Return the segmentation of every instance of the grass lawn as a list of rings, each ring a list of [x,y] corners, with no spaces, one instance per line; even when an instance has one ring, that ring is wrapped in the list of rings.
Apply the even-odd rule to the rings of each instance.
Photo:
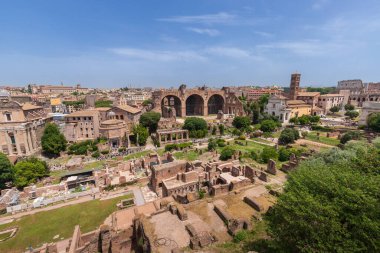
[[[229,146],[235,150],[237,151],[248,152],[252,151],[253,150],[257,152],[261,152],[264,148],[265,147],[268,145],[256,143],[248,140],[247,139],[247,144],[249,145],[245,145],[246,142],[246,140],[239,140],[240,143],[241,141],[244,145],[242,145],[236,144],[236,141],[231,141]],[[224,148],[220,147],[219,147],[217,149],[219,153]]]
[[[309,132],[307,136],[306,137],[307,140],[309,140],[317,142],[326,144],[335,146],[339,144],[341,142],[336,138],[332,138],[326,137],[326,133],[320,133],[319,139],[318,140],[317,132]]]
[[[10,232],[0,234],[0,240],[6,239],[6,238],[10,237],[10,236],[12,233],[12,231]]]
[[[0,226],[0,230],[10,227],[19,227],[18,231],[14,237],[6,241],[0,243],[0,252],[24,252],[27,247],[31,246],[34,248],[40,247],[43,243],[52,242],[55,235],[60,235],[58,240],[62,240],[60,238],[68,238],[72,236],[75,225],[79,224],[81,229],[82,233],[88,232],[98,228],[111,213],[117,210],[116,204],[122,199],[125,199],[132,196],[126,195],[124,196],[104,201],[94,200],[74,205],[48,211],[44,211],[31,215],[25,216],[14,222]]]
[[[185,152],[179,151],[174,153],[174,157],[177,159],[182,160],[193,161],[198,159],[199,155],[198,153],[192,150]]]
[[[103,160],[101,161],[97,161],[90,163],[84,164],[83,168],[86,169],[101,168],[102,168],[105,163],[105,161]]]
[[[132,154],[130,154],[126,156],[124,156],[124,160],[127,161],[127,160],[139,158],[145,156],[151,152],[152,151],[146,150],[144,151],[139,152]]]

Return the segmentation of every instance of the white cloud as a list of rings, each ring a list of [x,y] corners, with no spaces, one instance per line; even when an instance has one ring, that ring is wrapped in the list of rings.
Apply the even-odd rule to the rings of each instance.
[[[210,24],[214,24],[218,23],[220,24],[233,22],[235,19],[235,15],[230,14],[225,12],[218,12],[220,13],[212,14],[199,15],[189,16],[176,16],[165,18],[157,19],[160,21],[172,22],[183,23],[189,23]]]
[[[210,47],[212,48],[207,48],[205,51],[209,54],[221,56],[224,56],[234,58],[247,58],[251,56],[251,54],[249,51],[242,49],[234,47]]]
[[[220,32],[218,30],[214,29],[207,29],[190,27],[188,28],[187,29],[187,30],[200,34],[205,34],[212,37],[220,35]]]
[[[312,5],[312,9],[315,10],[320,10],[324,7],[329,3],[329,0],[315,0],[313,4]]]
[[[274,34],[266,32],[260,31],[254,31],[255,34],[260,36],[268,38],[270,37],[274,37]]]
[[[134,48],[114,48],[109,50],[118,55],[130,57],[135,59],[139,59],[153,61],[191,61],[196,60],[198,61],[207,59],[195,51],[163,51],[149,50]]]
[[[286,41],[267,44],[259,45],[256,47],[260,50],[267,50],[280,49],[289,51],[292,53],[297,54],[303,56],[314,56],[328,54],[338,49],[341,46],[332,42],[322,42],[319,40],[303,40],[301,41]]]

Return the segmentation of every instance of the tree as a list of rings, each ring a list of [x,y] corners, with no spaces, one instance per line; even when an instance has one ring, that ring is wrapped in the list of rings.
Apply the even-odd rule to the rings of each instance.
[[[96,108],[103,107],[112,107],[113,101],[109,100],[100,100],[95,102],[95,106]]]
[[[12,181],[13,177],[13,166],[9,160],[6,155],[0,152],[0,190],[5,188],[6,187],[6,183]]]
[[[339,112],[340,108],[339,106],[334,106],[330,108],[330,113],[331,111],[334,115],[336,112]]]
[[[298,130],[297,130],[293,128],[285,128],[281,133],[279,139],[279,144],[284,145],[291,144],[289,143],[294,143],[295,140],[299,139],[299,134]]]
[[[210,138],[208,142],[208,151],[211,151],[216,150],[216,149],[218,145],[216,140],[212,138]]]
[[[223,148],[223,150],[221,152],[220,156],[220,160],[225,161],[231,159],[235,152],[233,148],[226,146],[228,147]]]
[[[367,124],[370,129],[377,132],[380,132],[380,113],[373,113],[369,115],[367,119]]]
[[[261,123],[260,130],[264,132],[272,132],[276,129],[277,125],[277,123],[273,120],[263,120]]]
[[[224,135],[224,132],[225,128],[223,124],[219,124],[218,126],[220,135]]]
[[[345,110],[347,111],[351,111],[355,109],[355,106],[350,104],[346,104],[344,107]]]
[[[356,140],[360,139],[360,133],[356,131],[351,131],[346,133],[341,137],[340,142],[342,144],[344,144],[351,140]]]
[[[160,113],[151,111],[152,112],[146,112],[141,115],[139,121],[139,123],[143,126],[148,128],[150,133],[155,133],[158,127],[158,122],[160,121],[161,115]]]
[[[35,157],[31,157],[31,158],[26,159],[19,162],[14,166],[14,183],[17,188],[21,189],[27,186],[32,183],[36,183],[38,181],[37,180],[49,175],[49,170],[47,165],[46,162],[42,161]]]
[[[154,103],[152,99],[146,99],[148,100],[144,100],[142,103],[143,106],[154,105]]]
[[[65,151],[67,146],[67,142],[64,136],[59,130],[57,126],[53,123],[48,123],[45,128],[42,136],[41,141],[42,149],[45,154],[49,156],[55,156],[59,155],[61,151]]]
[[[251,121],[249,117],[245,116],[236,116],[233,120],[232,124],[235,128],[240,129],[245,129],[249,127],[251,123]]]
[[[137,145],[143,146],[145,145],[149,136],[149,132],[147,128],[139,124],[140,125],[135,125],[133,128],[133,133],[135,136],[135,140]]]
[[[308,115],[302,115],[302,116],[298,118],[300,126],[301,125],[306,125],[310,123],[310,116]]]
[[[212,128],[212,135],[216,135],[217,129],[218,128],[214,125]]]
[[[278,155],[278,154],[275,148],[271,147],[265,147],[261,153],[260,155],[260,159],[262,163],[269,163],[267,162],[271,159],[277,159]]]
[[[268,231],[278,249],[277,252],[380,252],[380,246],[380,211],[379,207],[380,199],[379,191],[380,181],[380,152],[367,143],[363,144],[354,143],[355,145],[348,144],[344,150],[336,149],[331,149],[327,152],[316,155],[312,158],[301,163],[296,170],[290,173],[288,181],[285,185],[284,193],[280,195],[276,203],[265,217],[268,227]]]
[[[354,110],[348,110],[347,112],[346,110],[345,116],[350,117],[348,118],[353,119],[359,116],[359,112],[358,112]]]
[[[187,117],[184,123],[183,129],[185,129],[189,130],[190,134],[189,134],[191,138],[204,138],[206,135],[208,131],[207,130],[207,123],[204,119],[196,117]]]

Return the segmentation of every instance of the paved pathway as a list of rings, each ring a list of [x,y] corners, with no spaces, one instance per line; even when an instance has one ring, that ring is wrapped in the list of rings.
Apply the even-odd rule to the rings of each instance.
[[[134,188],[133,191],[134,195],[135,203],[136,206],[140,206],[145,204],[145,202],[142,192],[140,188]]]
[[[309,145],[313,145],[318,147],[322,147],[331,148],[335,147],[335,146],[322,143],[308,140],[304,139],[298,139],[296,142],[296,143],[301,145],[304,144]]]

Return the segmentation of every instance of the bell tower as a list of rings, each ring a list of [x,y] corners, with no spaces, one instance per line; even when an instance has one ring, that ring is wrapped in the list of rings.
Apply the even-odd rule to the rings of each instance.
[[[294,100],[298,99],[297,98],[298,92],[299,94],[300,80],[301,74],[295,73],[294,72],[291,76],[290,89],[290,94],[289,99]]]

